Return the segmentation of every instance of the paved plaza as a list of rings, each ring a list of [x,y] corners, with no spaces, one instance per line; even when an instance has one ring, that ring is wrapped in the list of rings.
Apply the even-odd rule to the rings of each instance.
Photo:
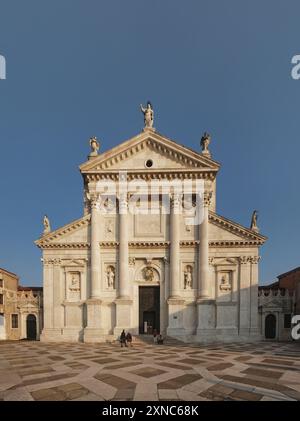
[[[8,401],[15,400],[34,400],[38,401],[103,400],[113,401],[124,400],[145,400],[149,401],[166,400],[200,401],[213,400],[247,400],[251,401],[278,400],[300,400],[300,343],[275,343],[267,342],[256,344],[225,344],[202,346],[177,344],[175,341],[165,345],[156,345],[138,340],[132,348],[120,348],[119,343],[111,344],[58,344],[24,341],[0,341],[0,400]]]

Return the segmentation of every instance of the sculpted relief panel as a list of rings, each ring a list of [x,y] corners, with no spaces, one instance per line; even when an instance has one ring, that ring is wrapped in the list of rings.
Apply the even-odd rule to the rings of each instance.
[[[232,299],[232,284],[233,272],[229,270],[227,271],[221,271],[218,273],[217,284],[217,290],[218,300],[221,301],[231,301]]]
[[[70,301],[80,301],[81,297],[80,295],[81,289],[81,276],[80,272],[70,272],[68,273],[67,274],[67,291],[66,289],[67,295],[67,300]]]
[[[135,280],[139,282],[144,283],[150,284],[152,283],[156,284],[160,282],[160,277],[159,273],[157,269],[150,265],[145,265],[147,266],[143,266],[137,271]]]

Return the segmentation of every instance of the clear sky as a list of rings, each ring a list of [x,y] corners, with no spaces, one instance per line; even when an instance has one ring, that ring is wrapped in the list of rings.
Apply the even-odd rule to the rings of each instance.
[[[218,213],[249,227],[252,209],[258,209],[261,232],[270,238],[261,251],[260,283],[265,283],[273,280],[277,275],[300,265],[299,252],[300,210],[299,180],[300,82],[291,78],[291,57],[300,53],[300,4],[298,0],[226,0],[106,0],[0,0],[0,54],[6,57],[7,79],[0,82],[0,266],[19,274],[23,284],[40,285],[42,280],[40,251],[33,243],[42,233],[42,216],[47,213],[54,229],[82,216],[82,180],[77,166],[85,161],[89,151],[88,138],[95,134],[101,141],[101,149],[105,150],[137,134],[144,127],[139,105],[150,99],[155,108],[155,126],[160,133],[197,150],[202,132],[207,131],[212,135],[211,150],[214,158],[222,164],[218,177]]]

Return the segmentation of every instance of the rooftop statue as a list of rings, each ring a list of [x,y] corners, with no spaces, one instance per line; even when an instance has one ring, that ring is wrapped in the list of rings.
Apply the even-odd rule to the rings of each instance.
[[[89,144],[90,142],[91,151],[90,156],[96,156],[98,155],[98,151],[100,147],[100,145],[96,137],[95,136],[91,138],[90,139]]]
[[[45,215],[43,221],[44,229],[43,234],[45,235],[51,232],[50,222],[48,217],[46,216],[48,215]]]
[[[205,132],[202,137],[200,143],[202,151],[202,154],[210,156],[210,152],[208,148],[209,145],[211,140],[211,136],[206,132]]]
[[[257,225],[258,213],[258,211],[256,210],[254,210],[252,216],[251,220],[251,224],[250,229],[257,232],[259,231],[259,229]]]
[[[148,100],[146,107],[144,108],[142,104],[140,106],[142,113],[143,111],[144,117],[144,122],[145,128],[153,128],[154,113],[152,105]]]

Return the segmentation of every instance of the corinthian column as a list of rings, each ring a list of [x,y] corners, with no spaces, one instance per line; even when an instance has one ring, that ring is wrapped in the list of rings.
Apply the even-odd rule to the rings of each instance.
[[[122,195],[119,200],[119,298],[129,298],[129,288],[128,281],[129,263],[128,238],[128,204],[127,195]]]
[[[180,250],[180,219],[181,199],[181,195],[177,194],[174,194],[171,199],[170,229],[170,298],[178,298],[180,295],[180,272],[179,268]]]
[[[199,224],[199,238],[198,261],[199,265],[198,272],[198,298],[202,299],[206,299],[210,297],[209,274],[209,249],[208,226],[209,223],[208,218],[209,207],[211,198],[211,192],[205,192],[203,199],[203,218],[202,223]]]
[[[91,287],[90,294],[91,298],[99,298],[101,293],[100,276],[100,253],[99,244],[100,240],[99,236],[98,213],[98,198],[94,197],[91,201]]]
[[[167,334],[171,336],[176,335],[176,336],[185,334],[183,315],[184,313],[185,300],[180,295],[180,224],[181,202],[182,194],[174,194],[171,198],[170,228],[170,260],[169,283],[170,292],[169,290],[168,309],[168,323]]]

